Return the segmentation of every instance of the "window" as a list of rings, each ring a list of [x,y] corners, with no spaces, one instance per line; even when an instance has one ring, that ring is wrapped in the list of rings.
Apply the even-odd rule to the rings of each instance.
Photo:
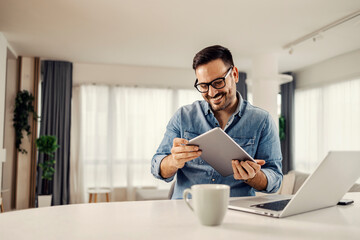
[[[196,100],[202,99],[201,94],[194,89],[188,90],[180,90],[145,88],[118,87],[86,85],[80,87],[80,138],[81,150],[80,157],[83,166],[84,180],[84,190],[90,187],[123,187],[127,188],[156,186],[160,188],[169,188],[170,185],[154,178],[150,171],[151,160],[164,135],[167,123],[178,108],[183,105],[190,104]]]
[[[325,157],[329,151],[344,150],[360,150],[360,79],[342,82],[312,89],[300,90],[295,90],[295,133],[294,162],[296,170],[307,172],[312,172],[316,167]]]

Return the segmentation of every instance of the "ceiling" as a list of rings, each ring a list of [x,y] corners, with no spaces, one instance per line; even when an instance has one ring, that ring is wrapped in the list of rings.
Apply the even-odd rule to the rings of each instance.
[[[221,1],[215,0],[101,0],[63,0],[59,1],[39,0],[0,0],[0,30],[18,55],[27,56],[36,56],[52,59],[91,63],[103,63],[184,68],[191,68],[193,55],[206,46],[218,44],[228,47],[233,54],[236,65],[242,70],[250,70],[253,57],[265,54],[277,54],[279,59],[279,71],[294,71],[344,53],[360,49],[360,16],[322,34],[322,38],[315,42],[309,40],[295,47],[291,56],[282,46],[360,9],[360,0],[225,0]]]

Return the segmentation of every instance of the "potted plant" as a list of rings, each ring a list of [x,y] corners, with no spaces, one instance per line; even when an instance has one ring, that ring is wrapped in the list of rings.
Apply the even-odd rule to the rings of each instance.
[[[16,149],[21,153],[26,153],[28,152],[24,149],[20,147],[20,146],[22,142],[23,135],[23,131],[27,131],[27,135],[31,134],[30,130],[30,126],[28,121],[29,119],[29,113],[32,113],[35,120],[37,120],[38,116],[34,110],[33,102],[34,98],[33,95],[26,90],[22,90],[24,91],[19,91],[16,96],[13,120],[13,125],[15,129],[15,133]]]
[[[285,140],[285,128],[286,128],[285,124],[286,120],[285,122],[285,118],[284,116],[280,116],[279,119],[279,136],[280,140]]]
[[[54,155],[55,152],[59,146],[57,143],[57,138],[54,136],[48,135],[44,135],[39,137],[36,141],[36,145],[39,153],[44,155],[44,159],[43,163],[38,164],[42,171],[43,186],[41,190],[41,195],[38,196],[38,207],[46,206],[50,206],[52,197],[49,190],[49,182],[53,179],[53,175],[55,171],[54,166],[55,162]]]

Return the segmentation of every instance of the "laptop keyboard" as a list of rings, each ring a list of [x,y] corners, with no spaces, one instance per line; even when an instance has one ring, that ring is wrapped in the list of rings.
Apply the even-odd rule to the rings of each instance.
[[[283,200],[272,202],[265,203],[253,205],[250,207],[255,207],[260,208],[267,209],[275,211],[280,211],[284,209],[291,199],[286,199],[284,200]]]

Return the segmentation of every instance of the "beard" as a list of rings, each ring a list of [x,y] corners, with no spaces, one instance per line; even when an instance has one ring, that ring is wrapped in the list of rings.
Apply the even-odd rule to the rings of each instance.
[[[230,99],[228,98],[228,94],[224,92],[223,92],[215,95],[214,97],[206,96],[206,101],[210,104],[211,108],[214,112],[219,111],[221,111],[227,108],[231,103]],[[214,100],[216,100],[218,99],[221,101],[215,101],[214,103]]]

